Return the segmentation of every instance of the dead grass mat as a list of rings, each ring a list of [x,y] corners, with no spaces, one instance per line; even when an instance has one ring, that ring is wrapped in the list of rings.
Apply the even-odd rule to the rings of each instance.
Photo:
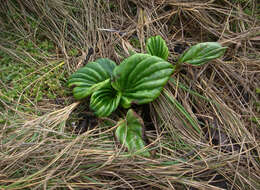
[[[0,104],[4,113],[8,110],[13,110],[14,115],[10,115],[9,121],[1,124],[0,137],[0,189],[168,189],[228,189],[247,190],[260,188],[260,150],[259,145],[260,141],[259,104],[259,95],[256,91],[260,84],[259,23],[259,8],[256,1],[183,1],[165,0],[145,1],[91,1],[35,1],[26,0],[22,1],[5,1],[0,5],[1,15],[1,31],[15,34],[20,39],[25,38],[34,41],[40,38],[47,39],[56,44],[56,55],[52,57],[45,57],[38,62],[42,68],[49,59],[65,60],[65,70],[70,74],[81,66],[89,48],[93,48],[94,54],[90,57],[90,61],[100,57],[109,57],[119,63],[131,47],[138,52],[145,52],[145,39],[153,35],[161,35],[166,41],[171,53],[170,60],[173,64],[179,53],[175,46],[186,46],[206,41],[218,41],[229,48],[223,58],[211,62],[205,66],[197,67],[184,66],[182,70],[174,75],[159,98],[149,105],[149,115],[153,128],[146,131],[150,143],[148,146],[153,154],[153,158],[129,157],[127,151],[117,146],[112,135],[119,117],[115,114],[110,118],[98,119],[98,125],[81,134],[74,134],[71,120],[82,106],[79,102],[73,103],[73,98],[64,96],[68,103],[59,103],[50,99],[37,103],[33,109],[41,111],[41,115],[19,111],[16,106],[24,103],[19,101],[7,102],[1,99]],[[25,52],[18,52],[15,45],[15,40],[1,39],[0,50],[8,53],[19,61],[19,53],[32,57]],[[76,56],[71,56],[69,51],[74,48],[81,52]],[[250,15],[246,14],[245,9],[251,11]]]

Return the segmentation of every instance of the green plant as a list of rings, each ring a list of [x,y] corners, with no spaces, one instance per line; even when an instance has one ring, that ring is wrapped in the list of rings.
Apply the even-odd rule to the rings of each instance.
[[[84,67],[72,74],[68,81],[68,87],[74,87],[73,92],[74,97],[79,100],[91,95],[90,102],[90,107],[95,113],[99,117],[109,116],[112,112],[116,110],[119,105],[125,108],[130,108],[132,104],[145,104],[153,101],[159,96],[164,86],[177,67],[184,63],[196,66],[202,65],[211,60],[219,57],[224,54],[226,47],[222,47],[219,43],[211,42],[200,43],[191,47],[191,48],[182,54],[174,66],[167,61],[169,53],[166,43],[159,35],[148,39],[146,45],[147,54],[137,53],[134,54],[122,61],[122,63],[118,65],[110,59],[104,58],[99,59],[94,62],[90,62]],[[119,126],[116,131],[116,136],[120,143],[125,145],[130,152],[138,152],[145,147],[141,133],[143,125],[141,119],[131,108],[128,112],[125,120],[119,122]],[[149,156],[148,151],[141,151],[141,154],[145,156]]]
[[[120,105],[125,108],[131,107],[131,104],[143,104],[148,103],[157,98],[173,72],[175,67],[165,60],[168,58],[168,49],[165,42],[158,36],[151,40],[149,39],[147,44],[148,54],[137,53],[127,58],[118,66],[113,61],[106,58],[102,58],[88,64],[73,74],[68,81],[69,87],[75,86],[73,90],[73,94],[76,99],[82,99],[92,94],[90,102],[90,107],[95,113],[97,115],[101,117],[108,116]],[[156,49],[156,45],[160,44],[160,49]]]
[[[126,146],[130,152],[130,153],[143,155],[144,156],[148,156],[149,158],[150,154],[149,151],[146,150],[145,147],[146,146],[143,140],[144,134],[144,123],[141,117],[137,114],[131,109],[128,110],[128,111],[125,119],[118,122],[118,126],[115,133],[116,138],[118,139],[121,144]]]

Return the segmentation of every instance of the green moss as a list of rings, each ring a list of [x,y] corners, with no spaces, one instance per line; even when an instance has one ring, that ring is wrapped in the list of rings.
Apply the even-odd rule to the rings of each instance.
[[[24,61],[18,61],[11,55],[4,51],[0,49],[0,79],[3,83],[0,83],[1,94],[1,99],[3,98],[7,103],[18,102],[25,107],[18,106],[18,110],[23,110],[30,111],[29,107],[38,102],[43,100],[44,98],[53,99],[64,96],[65,92],[64,88],[66,87],[65,80],[66,82],[66,73],[64,68],[60,61],[53,61],[49,62],[42,59],[42,56],[47,55],[53,54],[54,49],[54,45],[52,42],[45,39],[43,41],[37,40],[36,43],[30,40],[23,39],[18,41],[17,40],[15,53],[20,56],[18,58]],[[4,119],[0,117],[1,122]],[[22,52],[26,52],[26,54],[22,54]],[[30,56],[26,55],[30,54]]]

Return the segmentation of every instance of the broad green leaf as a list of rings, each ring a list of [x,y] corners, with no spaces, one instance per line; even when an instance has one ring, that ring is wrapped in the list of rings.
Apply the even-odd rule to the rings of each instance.
[[[169,53],[168,48],[165,41],[163,40],[161,36],[155,36],[150,38],[149,38],[146,45],[146,49],[149,54],[155,56],[157,56],[165,60],[168,60],[168,57]]]
[[[106,84],[109,80],[111,76],[113,70],[116,66],[117,65],[113,61],[106,58],[102,58],[95,61],[96,62],[91,62],[71,75],[68,81],[68,86],[70,87],[75,86],[73,90],[73,94],[76,99],[82,99],[88,96],[94,92],[95,91],[99,89]]]
[[[127,113],[126,118],[127,119],[119,121],[119,125],[116,130],[115,134],[120,143],[126,147],[131,154],[137,154],[142,155],[147,157],[151,156],[148,150],[145,150],[145,142],[143,141],[144,125],[142,118],[135,113],[131,108]]]
[[[119,104],[121,97],[121,93],[113,89],[109,81],[107,84],[98,90],[93,93],[90,100],[90,107],[94,112],[97,116],[101,117],[105,117],[110,115],[113,111],[115,111]]]
[[[198,66],[204,64],[213,59],[219,58],[220,57],[224,54],[227,47],[222,47],[219,43],[215,42],[207,42],[203,43],[200,43],[191,47],[183,54],[181,56],[178,61],[180,63],[187,63]]]
[[[167,82],[174,70],[173,66],[168,62],[159,57],[146,54],[136,54],[131,56],[126,59],[118,66],[114,69],[111,83],[114,88],[122,93],[122,99],[120,104],[125,108],[129,108],[132,103],[139,104],[149,103],[155,99],[159,96],[164,86]]]

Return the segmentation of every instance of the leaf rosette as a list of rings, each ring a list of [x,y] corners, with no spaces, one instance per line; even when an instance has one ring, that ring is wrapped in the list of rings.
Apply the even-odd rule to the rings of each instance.
[[[173,66],[170,63],[159,57],[146,54],[136,54],[131,56],[126,59],[118,66],[113,71],[111,84],[117,91],[121,92],[122,96],[121,105],[125,108],[129,108],[132,103],[139,104],[143,104],[151,102],[159,96],[164,86],[167,82],[174,70]]]

